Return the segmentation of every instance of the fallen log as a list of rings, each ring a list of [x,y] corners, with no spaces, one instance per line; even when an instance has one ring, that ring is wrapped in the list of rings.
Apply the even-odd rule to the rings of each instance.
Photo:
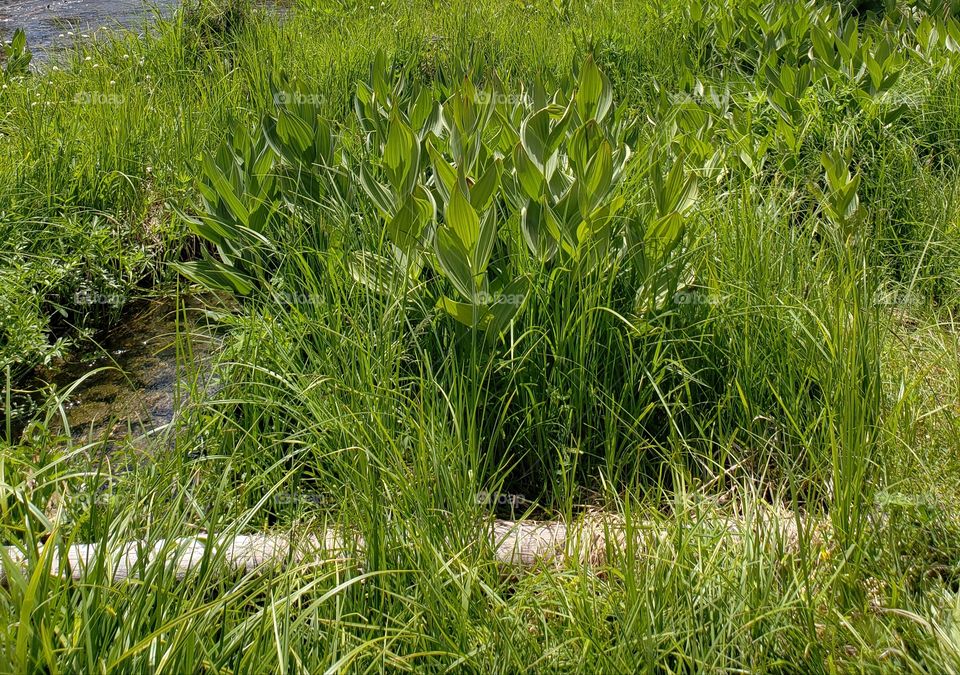
[[[344,544],[331,529],[320,536],[309,536],[298,542],[286,535],[270,533],[236,535],[223,542],[210,540],[207,534],[171,539],[160,539],[151,544],[145,541],[126,542],[113,548],[99,544],[74,544],[63,550],[50,551],[50,575],[80,580],[100,564],[114,582],[137,576],[148,566],[160,559],[165,560],[177,578],[182,580],[193,569],[199,567],[208,551],[213,556],[222,555],[227,569],[250,572],[266,566],[299,561],[312,553],[330,552],[329,560],[346,559]],[[7,583],[7,567],[11,564],[22,569],[27,567],[28,559],[18,547],[6,547],[3,554],[10,562],[0,566],[0,583]]]
[[[250,573],[266,567],[294,564],[310,560],[319,563],[348,562],[363,554],[364,542],[359,536],[345,536],[340,530],[326,529],[322,533],[301,537],[275,533],[241,534],[213,541],[206,535],[158,540],[153,543],[138,541],[104,547],[100,544],[72,544],[64,550],[53,547],[40,552],[40,556],[49,556],[50,575],[80,580],[100,565],[114,582],[139,576],[149,566],[162,558],[179,580],[200,566],[205,555],[220,556],[228,569]],[[528,568],[543,564],[570,562],[595,566],[603,563],[611,549],[623,552],[626,545],[625,527],[620,519],[602,517],[584,519],[572,525],[550,521],[493,521],[490,531],[493,554],[496,563],[516,568]],[[12,565],[22,570],[28,567],[28,557],[17,547],[2,548],[4,560],[0,567],[0,584],[7,584],[7,569]],[[781,536],[791,540],[797,535],[792,521],[776,521],[775,526]],[[667,535],[665,530],[647,526],[641,529],[645,538],[659,539]],[[728,522],[722,528],[737,537],[742,529]]]
[[[50,575],[80,580],[99,564],[115,582],[138,576],[146,566],[164,558],[175,575],[181,579],[200,565],[205,555],[221,555],[226,568],[250,573],[264,566],[295,563],[311,558],[319,563],[350,560],[356,553],[363,553],[363,540],[358,537],[346,540],[337,530],[329,529],[320,534],[297,538],[282,534],[268,533],[236,535],[223,541],[211,541],[207,535],[158,540],[152,544],[144,541],[127,542],[113,547],[96,544],[72,544],[64,550],[54,549],[40,554],[50,556]],[[525,567],[569,557],[594,548],[600,535],[593,524],[571,527],[559,522],[521,521],[494,521],[491,533],[496,562],[506,565]],[[28,557],[17,547],[5,547],[4,554],[8,562],[0,567],[0,583],[6,583],[6,567],[11,564],[23,569],[27,567]]]

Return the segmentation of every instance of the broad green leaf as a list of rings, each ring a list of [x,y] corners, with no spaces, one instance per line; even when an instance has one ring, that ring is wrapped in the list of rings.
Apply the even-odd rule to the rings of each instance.
[[[21,28],[17,28],[14,32],[14,34],[10,44],[12,53],[18,53],[24,51],[27,41],[25,31]]]
[[[595,155],[601,143],[605,140],[599,126],[596,121],[591,120],[577,129],[573,134],[568,145],[568,157],[575,174],[579,178],[583,178],[591,158]]]
[[[549,134],[547,141],[547,148],[549,153],[552,153],[559,149],[567,135],[567,131],[574,117],[575,105],[572,99],[568,104],[559,120],[553,126]]]
[[[509,154],[515,145],[520,142],[519,128],[522,120],[516,122],[505,112],[498,109],[496,114],[498,131],[495,144],[492,146],[505,154]],[[523,110],[518,107],[515,115],[520,115]]]
[[[517,144],[514,149],[513,158],[517,177],[521,187],[528,197],[533,200],[540,199],[544,182],[542,174],[536,166],[529,158],[522,144]]]
[[[203,156],[203,164],[204,174],[216,190],[218,198],[225,204],[235,219],[242,225],[246,225],[249,219],[249,213],[235,192],[233,187],[208,153]]]
[[[476,294],[476,287],[470,266],[468,254],[456,236],[449,227],[443,226],[437,231],[436,242],[436,249],[437,259],[444,275],[451,283],[464,297],[473,300]]]
[[[435,103],[431,92],[429,88],[425,86],[420,86],[411,106],[409,117],[412,128],[419,135],[426,132],[429,126],[428,124],[435,110]]]
[[[585,122],[591,119],[603,120],[612,105],[612,87],[609,81],[596,64],[591,54],[586,60],[582,69],[576,97],[577,108],[581,121]]]
[[[497,236],[497,218],[496,209],[491,209],[486,212],[481,220],[480,231],[480,235],[475,247],[471,252],[471,266],[475,277],[485,273],[490,260]]]
[[[613,174],[612,155],[612,149],[608,141],[604,140],[589,164],[579,192],[581,216],[585,217],[593,211],[609,193]]]
[[[495,301],[487,307],[489,317],[486,329],[486,335],[488,339],[495,339],[505,332],[522,307],[529,293],[529,279],[521,278],[511,282],[501,289]]]
[[[446,223],[453,231],[465,251],[473,251],[480,236],[480,221],[476,212],[459,186],[452,193],[446,211]]]
[[[388,99],[390,94],[390,89],[387,83],[386,79],[390,74],[388,68],[386,56],[382,49],[377,49],[372,66],[372,73],[373,91],[383,106]]]
[[[491,200],[499,187],[502,168],[502,161],[498,159],[491,162],[483,175],[470,190],[470,201],[472,206],[478,211],[483,212],[488,208]]]
[[[449,103],[453,117],[454,122],[458,129],[468,137],[472,136],[477,129],[479,120],[478,109],[478,97],[476,88],[469,77],[465,77],[458,93],[450,99]]]
[[[686,174],[682,161],[679,157],[672,165],[665,178],[655,169],[651,174],[651,182],[654,189],[654,196],[659,215],[664,216],[676,211],[688,208],[694,201],[697,189],[695,176]]]
[[[348,263],[352,278],[377,293],[386,295],[394,291],[401,284],[403,275],[397,263],[389,258],[366,251],[355,251]]]
[[[550,232],[556,236],[561,243],[565,243],[565,251],[576,246],[576,233],[583,216],[580,210],[580,197],[581,183],[576,179],[559,201],[551,208],[546,209],[545,216]]]
[[[314,151],[313,162],[326,167],[332,167],[334,163],[334,154],[336,143],[334,136],[329,124],[317,115],[314,119],[313,143]]]
[[[577,257],[577,241],[576,234],[581,220],[577,206],[575,197],[571,196],[569,202],[572,206],[572,210],[576,215],[570,218],[566,212],[562,216],[547,204],[541,204],[543,216],[543,221],[548,231],[557,241],[565,252],[572,257]]]
[[[249,295],[253,289],[252,281],[249,277],[222,263],[207,259],[173,264],[174,269],[191,281],[211,290],[227,292],[242,296]]]
[[[547,167],[551,152],[549,148],[550,125],[551,115],[550,108],[546,107],[529,116],[522,122],[520,130],[521,142],[528,157],[544,177],[548,179]]]
[[[426,144],[427,149],[437,182],[437,186],[440,190],[442,195],[445,200],[449,200],[451,194],[457,181],[457,176],[455,170],[435,147],[432,141],[428,140]]]
[[[395,206],[393,197],[386,188],[373,178],[365,164],[361,163],[359,169],[359,181],[362,188],[384,218],[389,218],[393,213]]]
[[[264,144],[256,158],[252,167],[252,171],[253,175],[258,177],[262,180],[272,178],[277,154],[272,146],[268,144]]]
[[[558,230],[555,235],[550,232],[543,209],[538,201],[530,201],[521,211],[521,228],[524,239],[529,249],[539,260],[544,261],[551,259],[557,250],[557,241],[560,235]]]
[[[308,164],[312,163],[314,159],[308,151],[313,146],[313,131],[305,121],[281,107],[278,111],[276,127],[277,135],[281,142],[293,150],[296,158],[300,163]]]
[[[673,250],[679,243],[682,237],[684,229],[684,222],[682,216],[676,212],[672,212],[651,222],[648,226],[645,243],[652,246],[655,251],[665,254]]]
[[[438,302],[438,306],[443,309],[446,313],[463,325],[469,328],[477,328],[482,326],[489,320],[488,309],[482,305],[463,302],[455,301],[442,295]]]
[[[384,166],[388,177],[395,191],[407,194],[412,186],[411,175],[417,171],[419,166],[419,143],[408,125],[396,113],[391,117],[389,133],[384,151]]]
[[[387,232],[392,242],[404,252],[408,252],[419,243],[422,233],[428,221],[431,209],[429,204],[423,196],[419,194],[422,189],[418,190],[408,196],[399,210],[387,223]]]

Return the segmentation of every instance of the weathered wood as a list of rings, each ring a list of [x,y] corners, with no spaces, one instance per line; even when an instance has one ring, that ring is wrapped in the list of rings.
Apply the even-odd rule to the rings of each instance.
[[[115,582],[134,577],[148,565],[164,556],[178,579],[184,578],[190,570],[199,566],[210,543],[205,535],[195,537],[186,537],[169,540],[159,540],[152,545],[142,541],[129,542],[106,550],[100,544],[73,544],[65,551],[52,551],[51,575],[81,579],[96,565],[102,564]],[[224,542],[213,542],[213,554],[221,554],[227,568],[251,572],[266,565],[275,565],[301,560],[312,552],[325,551],[330,560],[344,557],[345,551],[341,541],[331,529],[321,537],[310,536],[292,546],[292,539],[285,535],[263,533],[236,536]],[[5,554],[15,566],[26,567],[27,559],[17,547],[6,547]],[[0,567],[0,582],[6,582],[6,571]]]
[[[95,565],[102,564],[115,582],[138,576],[144,568],[162,557],[166,559],[172,572],[181,579],[200,565],[209,545],[215,547],[211,553],[221,555],[227,568],[248,573],[269,566],[289,565],[310,560],[318,563],[345,562],[363,553],[363,541],[358,537],[348,537],[333,528],[322,533],[298,538],[287,535],[267,533],[240,535],[210,544],[205,535],[158,541],[152,545],[142,541],[125,543],[104,550],[100,544],[73,544],[65,551],[51,550],[51,575],[81,579]],[[593,565],[602,564],[611,549],[622,551],[626,544],[623,523],[615,518],[586,518],[570,526],[561,522],[496,520],[491,526],[491,543],[496,562],[507,566],[527,568],[546,563],[576,562]],[[28,560],[17,547],[5,547],[5,556],[15,565],[25,569]],[[790,520],[776,522],[776,528],[786,540],[796,536]],[[666,535],[662,529],[646,527],[642,538],[658,539]],[[725,529],[735,536],[739,534],[739,528],[728,525]],[[6,583],[4,566],[0,564],[0,583]]]
[[[211,553],[221,555],[227,568],[250,573],[264,566],[295,563],[310,558],[320,563],[348,560],[355,551],[362,554],[363,544],[361,539],[346,540],[335,530],[329,529],[322,534],[295,539],[287,535],[266,533],[237,535],[225,541],[208,542],[206,535],[158,541],[151,545],[143,541],[129,542],[105,549],[100,544],[73,544],[65,551],[51,550],[51,575],[80,579],[97,564],[103,565],[115,582],[138,576],[141,570],[161,557],[165,557],[173,573],[179,578],[185,577],[190,570],[199,566],[209,546],[216,547]],[[571,546],[577,546],[588,527],[568,528],[565,524],[556,522],[536,522],[495,521],[492,528],[492,542],[496,560],[503,564],[525,567],[574,555]],[[15,566],[26,567],[27,557],[16,547],[5,547],[5,554]],[[5,581],[5,570],[0,565],[0,581]]]

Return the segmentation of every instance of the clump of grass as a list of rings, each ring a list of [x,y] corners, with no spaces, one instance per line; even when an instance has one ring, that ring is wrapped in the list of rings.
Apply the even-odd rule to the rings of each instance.
[[[183,46],[186,51],[193,53],[198,64],[202,65],[204,61],[202,54],[207,51],[216,54],[230,54],[238,41],[244,37],[244,29],[250,20],[255,4],[250,0],[198,0],[197,2],[185,4],[179,14]]]

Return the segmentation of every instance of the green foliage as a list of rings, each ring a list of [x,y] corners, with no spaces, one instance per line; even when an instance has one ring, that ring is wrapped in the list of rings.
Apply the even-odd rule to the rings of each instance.
[[[835,151],[831,153],[824,153],[821,161],[824,169],[827,189],[819,193],[824,211],[828,219],[839,231],[843,243],[847,245],[858,230],[860,225],[866,216],[866,210],[861,205],[857,193],[860,183],[860,175],[851,175],[848,166],[851,158],[849,151],[845,156]]]
[[[253,4],[248,0],[192,0],[183,6],[180,17],[184,26],[183,46],[198,57],[206,50],[218,52],[229,50],[242,35],[253,11]]]
[[[14,78],[26,75],[29,71],[29,65],[32,59],[32,54],[27,45],[26,35],[22,29],[18,28],[14,32],[10,41],[2,45],[2,58],[0,62],[3,66],[3,81],[8,81]]]
[[[274,171],[275,151],[265,138],[259,135],[254,139],[240,131],[223,143],[215,156],[205,156],[203,162],[203,179],[197,186],[204,208],[200,218],[187,218],[191,231],[216,247],[219,261],[205,255],[203,260],[183,263],[177,267],[180,272],[212,289],[233,292],[239,295],[247,295],[269,274],[270,256],[275,250],[268,234],[279,204],[279,192]],[[281,116],[279,136],[285,137],[290,125],[284,122],[288,117]]]
[[[120,308],[76,301],[97,293],[123,302],[157,278],[166,259],[193,281],[234,297],[220,309],[223,351],[211,376],[184,384],[177,420],[134,447],[104,453],[54,437],[52,419],[72,414],[66,399],[41,404],[21,445],[0,450],[0,538],[26,551],[31,564],[0,591],[0,660],[22,670],[77,671],[416,670],[629,672],[944,671],[960,668],[956,553],[958,340],[954,316],[960,299],[960,86],[958,22],[949,2],[845,3],[701,0],[688,2],[365,2],[299,2],[279,19],[230,2],[204,19],[186,11],[144,35],[89,46],[37,77],[12,78],[0,94],[0,220],[6,244],[0,274],[6,398],[24,396],[16,382],[32,365],[62,354],[76,328],[101,326]],[[583,558],[518,574],[493,564],[486,524],[494,517],[571,520],[599,511],[631,547],[602,555],[596,541]],[[165,566],[170,543],[143,566],[141,580],[115,588],[100,566],[81,584],[62,583],[46,573],[56,543],[170,539],[199,530],[208,534],[203,567],[181,581]],[[294,562],[263,576],[230,576],[218,554],[231,534],[269,528],[306,533],[332,523],[366,541],[363,564]],[[183,334],[176,341],[186,370],[197,360]],[[507,509],[479,498],[507,494]]]
[[[252,187],[244,187],[256,158],[221,155],[221,162],[206,157],[202,225],[193,224],[194,232],[218,248],[221,260],[186,263],[178,269],[211,287],[247,295],[254,285],[246,268],[265,269],[263,261],[234,261],[238,254],[255,246],[244,234],[248,200],[267,208],[282,198],[292,203],[306,195],[327,203],[330,213],[349,214],[354,199],[347,186],[358,185],[382,223],[388,254],[360,250],[352,253],[352,276],[378,291],[389,290],[393,279],[418,280],[426,263],[453,288],[459,299],[442,294],[435,303],[451,317],[494,340],[506,330],[524,304],[530,283],[525,270],[557,268],[558,274],[576,277],[611,270],[615,261],[626,256],[639,262],[641,278],[664,278],[662,267],[683,240],[684,218],[696,198],[696,182],[680,160],[663,170],[663,157],[652,160],[649,180],[654,202],[651,208],[626,219],[620,215],[626,201],[618,191],[633,153],[625,139],[631,129],[613,109],[612,85],[590,57],[583,63],[574,91],[547,94],[542,84],[507,95],[497,79],[480,88],[468,77],[442,101],[437,90],[409,84],[404,74],[392,81],[382,53],[377,53],[370,83],[358,85],[354,107],[364,146],[357,158],[336,157],[334,136],[316,112],[281,107],[256,130],[293,171],[294,182],[277,185],[277,194],[265,194],[256,179]],[[507,265],[497,265],[497,277],[489,274],[497,243],[509,250]],[[216,181],[218,165],[233,167],[231,177]],[[339,180],[345,185],[326,196],[323,187]],[[255,230],[262,234],[271,227],[259,217]],[[526,250],[510,250],[509,242],[525,242]],[[272,163],[266,157],[257,173],[269,172]]]

